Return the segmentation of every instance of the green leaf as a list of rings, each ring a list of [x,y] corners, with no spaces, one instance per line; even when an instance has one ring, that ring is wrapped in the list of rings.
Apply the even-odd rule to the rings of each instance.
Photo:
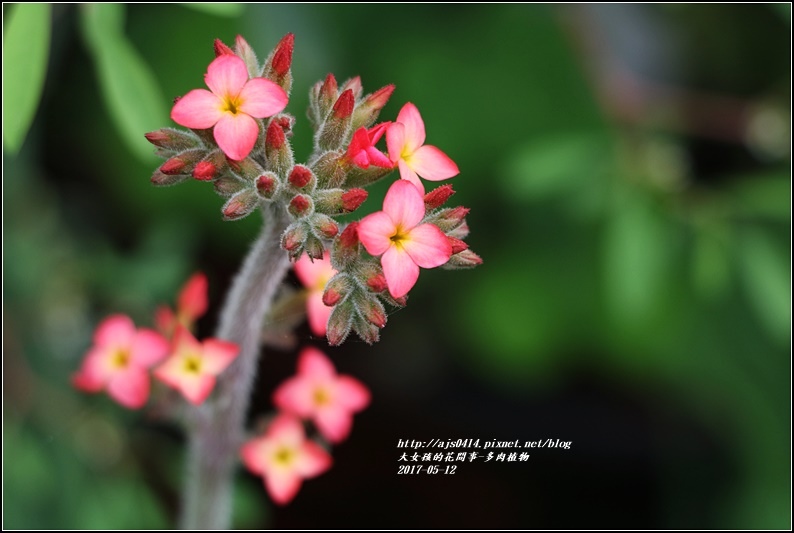
[[[135,154],[147,161],[153,158],[152,148],[143,136],[146,132],[156,130],[169,120],[164,97],[151,70],[122,32],[125,6],[117,4],[90,4],[81,6],[81,19],[84,38],[95,62],[104,101],[116,127],[127,145]]]
[[[14,154],[21,146],[32,123],[42,93],[47,67],[50,40],[51,18],[51,9],[49,4],[18,4],[11,7],[7,25],[4,30],[3,53],[3,139],[5,148]]]
[[[791,176],[786,170],[782,172],[759,175],[754,175],[743,177],[727,189],[727,199],[732,212],[740,216],[759,217],[789,221],[791,210]]]
[[[244,5],[240,3],[183,3],[182,5],[189,8],[212,15],[227,17],[239,17],[244,11]]]

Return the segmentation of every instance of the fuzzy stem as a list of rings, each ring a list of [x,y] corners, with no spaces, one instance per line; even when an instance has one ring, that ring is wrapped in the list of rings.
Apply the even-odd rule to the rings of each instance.
[[[290,220],[283,206],[266,205],[263,209],[264,226],[227,295],[216,336],[240,345],[240,355],[219,379],[213,402],[205,404],[191,413],[187,470],[183,492],[182,513],[180,525],[183,529],[229,529],[231,525],[231,511],[234,471],[239,448],[242,443],[245,418],[256,374],[263,320],[271,305],[275,292],[286,274],[290,265],[287,254],[280,249],[280,238]]]

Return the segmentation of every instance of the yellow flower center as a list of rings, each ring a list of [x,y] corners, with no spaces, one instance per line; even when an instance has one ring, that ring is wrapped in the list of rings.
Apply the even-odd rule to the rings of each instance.
[[[122,369],[127,367],[129,363],[130,355],[129,350],[125,349],[118,349],[113,355],[111,359],[111,364],[113,368],[118,369]]]
[[[274,459],[275,463],[281,466],[288,466],[292,463],[295,458],[296,454],[294,449],[285,446],[280,448],[276,451],[274,455]]]
[[[320,406],[328,404],[331,400],[331,396],[328,391],[324,388],[320,387],[320,388],[315,389],[313,397],[314,401],[316,405]]]
[[[186,373],[193,374],[200,374],[202,365],[201,359],[195,354],[192,354],[184,358],[183,368]]]
[[[234,97],[227,97],[223,98],[222,111],[231,113],[232,114],[236,114],[240,112],[239,107],[243,104],[238,95]]]
[[[394,235],[390,236],[390,240],[398,249],[402,249],[404,242],[409,239],[409,233],[404,230],[401,226],[397,226]]]

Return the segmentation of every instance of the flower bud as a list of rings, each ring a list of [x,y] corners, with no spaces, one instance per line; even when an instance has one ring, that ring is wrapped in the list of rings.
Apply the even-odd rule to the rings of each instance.
[[[336,151],[330,151],[322,154],[311,166],[312,169],[317,179],[317,186],[324,189],[340,187],[346,180],[347,171],[350,167],[344,158],[342,152]]]
[[[227,175],[219,178],[214,181],[213,185],[216,193],[223,197],[227,197],[228,198],[248,187],[248,184],[247,184],[238,178],[231,175]]]
[[[192,173],[192,176],[199,181],[209,181],[219,176],[226,167],[226,158],[223,152],[219,150],[216,150],[208,155],[201,161],[197,163]]]
[[[166,174],[162,173],[158,168],[153,174],[150,181],[153,185],[161,187],[172,186],[180,183],[188,179],[189,176],[183,174],[171,175]]]
[[[225,220],[236,220],[245,217],[255,210],[261,201],[255,189],[251,188],[247,188],[232,196],[223,207],[222,212]]]
[[[350,128],[352,114],[355,103],[352,90],[348,89],[342,93],[336,101],[330,113],[318,131],[315,139],[317,146],[324,150],[335,150],[341,148],[347,139]]]
[[[332,266],[339,271],[342,271],[359,259],[360,249],[360,242],[358,236],[358,230],[359,222],[355,221],[348,224],[339,236],[333,241],[333,252],[331,255]]]
[[[216,38],[214,42],[214,50],[216,58],[222,55],[235,55],[234,51],[219,39]]]
[[[371,345],[379,341],[379,328],[369,322],[366,318],[359,315],[354,315],[352,326],[352,328],[364,342]]]
[[[483,260],[469,248],[458,253],[453,254],[448,262],[440,267],[447,270],[452,270],[472,268],[482,264]]]
[[[368,193],[366,190],[358,188],[352,188],[341,195],[342,206],[342,210],[347,213],[355,211],[368,197]]]
[[[304,248],[305,252],[311,259],[322,260],[325,252],[325,247],[320,239],[313,235],[309,234],[304,244]]]
[[[235,52],[244,62],[247,68],[250,78],[258,77],[260,72],[257,58],[253,49],[245,39],[241,35],[237,35],[235,42]]]
[[[265,140],[265,153],[267,162],[266,167],[280,176],[285,177],[294,164],[292,151],[289,143],[287,143],[283,128],[278,120],[272,120],[267,128]]]
[[[363,127],[369,127],[374,124],[378,117],[380,112],[387,103],[395,89],[395,85],[388,85],[367,96],[356,108],[352,121],[354,130]]]
[[[166,161],[161,165],[160,170],[162,173],[170,175],[185,174],[190,176],[195,166],[202,158],[206,152],[201,149],[193,149],[184,151]]]
[[[455,192],[452,187],[453,186],[446,184],[448,185],[443,185],[433,190],[425,195],[424,200],[425,206],[428,211],[439,207],[445,203]]]
[[[365,201],[368,195],[367,191],[357,188],[346,191],[342,189],[337,188],[335,189],[324,189],[315,191],[314,195],[316,211],[322,213],[330,215],[337,215],[354,211]]]
[[[290,69],[294,47],[294,34],[288,32],[281,40],[267,59],[264,66],[261,76],[272,81],[282,87],[288,95],[292,84],[292,77]]]
[[[374,183],[393,172],[394,168],[389,168],[372,165],[365,169],[355,165],[351,165],[344,182],[345,186],[358,187],[365,187]]]
[[[468,249],[468,244],[461,240],[456,238],[447,236],[447,238],[451,246],[452,250],[452,254],[456,254]]]
[[[256,187],[259,194],[263,199],[272,199],[275,195],[278,188],[279,181],[277,176],[270,172],[266,172],[256,179]]]
[[[331,218],[327,215],[316,213],[312,218],[312,226],[317,232],[325,238],[330,239],[334,238],[339,232],[338,224]]]
[[[265,172],[261,165],[249,156],[241,161],[237,161],[228,159],[226,160],[230,169],[242,179],[250,183],[254,183],[257,178]]]
[[[342,344],[349,334],[352,327],[353,314],[354,314],[351,302],[343,302],[334,306],[327,325],[327,337],[330,345],[335,346]]]
[[[316,182],[314,175],[308,167],[301,165],[295,165],[291,171],[288,179],[291,185],[297,189],[302,189],[306,188],[310,190]]]
[[[313,212],[313,202],[310,196],[299,194],[294,196],[290,202],[288,208],[289,213],[295,217],[300,218],[309,215]]]
[[[320,110],[322,114],[321,119],[327,114],[331,107],[338,98],[338,87],[336,79],[332,73],[329,73],[319,89],[319,100]]]
[[[379,328],[384,328],[387,319],[385,309],[378,299],[374,296],[369,296],[367,297],[358,298],[355,303],[359,314],[369,322]]]
[[[352,287],[352,283],[348,275],[344,274],[336,274],[326,285],[323,295],[322,300],[325,305],[331,307],[335,305],[349,294]]]
[[[175,153],[194,148],[200,147],[202,143],[200,139],[191,133],[170,128],[162,128],[162,129],[151,132],[145,134],[145,138],[153,145],[166,151]]]
[[[298,222],[292,224],[287,228],[282,236],[281,243],[282,248],[289,252],[290,257],[294,260],[300,257],[303,252],[304,244],[308,236],[308,231],[304,223]]]
[[[437,225],[442,232],[448,232],[454,229],[462,223],[463,223],[465,216],[469,213],[470,209],[462,206],[444,209],[426,219],[425,221]]]
[[[470,230],[468,225],[465,219],[461,224],[452,230],[447,232],[447,236],[452,237],[459,239],[465,239],[468,235]]]
[[[388,288],[387,282],[385,276],[381,273],[375,273],[366,280],[367,287],[371,290],[376,293],[380,293],[384,291]]]
[[[352,91],[354,99],[356,101],[360,99],[362,94],[363,88],[361,82],[360,76],[355,76],[344,83],[341,88],[339,92],[343,92],[349,89]]]

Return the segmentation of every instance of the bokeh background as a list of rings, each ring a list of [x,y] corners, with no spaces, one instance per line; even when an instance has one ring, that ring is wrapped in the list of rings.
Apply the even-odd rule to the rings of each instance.
[[[381,117],[393,120],[404,101],[414,102],[423,113],[430,141],[459,163],[454,202],[471,207],[469,244],[486,262],[475,271],[424,271],[406,310],[391,314],[380,343],[371,347],[354,339],[328,353],[340,369],[369,384],[373,405],[357,417],[350,439],[333,450],[335,464],[329,473],[306,483],[295,501],[284,509],[272,505],[258,479],[239,471],[234,525],[247,528],[791,528],[791,517],[790,6],[780,5],[435,5],[214,5],[46,6],[13,35],[7,28],[17,6],[4,4],[3,294],[3,525],[8,528],[163,528],[175,525],[184,446],[181,430],[155,409],[129,413],[103,396],[82,396],[68,385],[99,319],[121,311],[150,326],[155,305],[172,301],[184,280],[197,269],[209,274],[212,311],[198,323],[201,336],[211,336],[222,297],[260,225],[257,215],[233,224],[220,221],[221,199],[200,182],[155,190],[148,179],[158,162],[142,133],[167,125],[171,99],[201,85],[216,36],[229,43],[241,32],[263,57],[287,31],[296,33],[293,94],[288,110],[298,117],[293,143],[299,158],[309,153],[312,133],[305,117],[308,87],[331,71],[341,80],[360,74],[367,91],[395,82],[397,90]],[[560,439],[573,442],[569,450],[534,450],[526,463],[459,463],[455,476],[398,475],[398,440],[407,438]],[[251,413],[251,427],[271,411],[270,390],[294,370],[298,348],[266,351]],[[45,76],[41,98],[33,98],[29,131],[19,94],[36,93],[37,86],[16,87],[13,66]],[[388,183],[375,185],[361,212],[377,210]],[[325,346],[302,325],[299,345]],[[5,54],[22,53],[23,61],[7,62]]]

